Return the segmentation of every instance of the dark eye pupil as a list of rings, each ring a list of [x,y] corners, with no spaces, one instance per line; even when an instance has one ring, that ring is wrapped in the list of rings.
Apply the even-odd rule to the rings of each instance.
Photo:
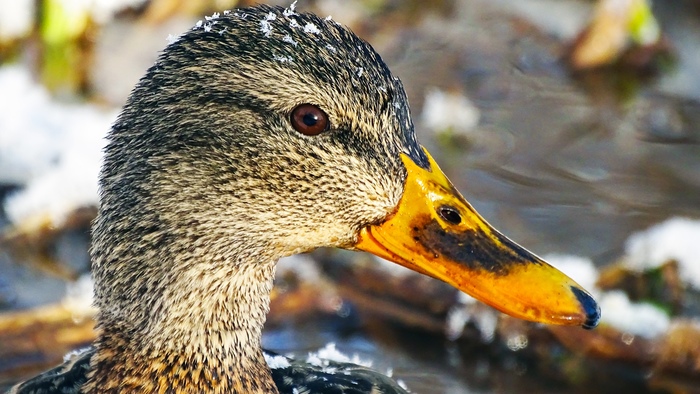
[[[443,206],[438,209],[438,212],[442,219],[452,224],[456,225],[461,222],[461,216],[459,212],[455,209],[451,207],[447,206]]]
[[[302,119],[303,123],[307,126],[313,126],[317,124],[318,120],[318,115],[313,113],[308,113],[304,114]]]

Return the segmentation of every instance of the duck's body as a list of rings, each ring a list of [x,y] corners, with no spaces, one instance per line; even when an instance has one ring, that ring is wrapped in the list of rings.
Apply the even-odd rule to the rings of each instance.
[[[264,358],[270,361],[271,376],[277,388],[280,393],[312,394],[317,393],[350,394],[379,393],[384,394],[404,394],[408,392],[390,378],[371,369],[354,364],[329,361],[314,364],[292,359],[263,350]],[[79,393],[82,386],[87,382],[91,359],[95,354],[95,348],[88,348],[70,356],[63,364],[41,374],[31,380],[22,383],[13,388],[8,394],[21,393],[28,394]]]
[[[403,87],[369,45],[335,22],[281,8],[262,6],[213,16],[169,45],[135,88],[109,136],[101,178],[101,203],[93,231],[92,259],[99,335],[94,347],[67,371],[37,385],[18,386],[18,393],[75,377],[74,389],[86,393],[135,392],[212,393],[266,393],[294,391],[272,372],[261,348],[261,335],[278,258],[324,246],[366,250],[447,282],[515,316],[545,322],[594,325],[599,315],[594,301],[572,281],[492,229],[473,211],[416,141]],[[395,384],[374,390],[368,377],[369,392],[402,392]],[[295,390],[302,393],[321,379],[308,379]]]

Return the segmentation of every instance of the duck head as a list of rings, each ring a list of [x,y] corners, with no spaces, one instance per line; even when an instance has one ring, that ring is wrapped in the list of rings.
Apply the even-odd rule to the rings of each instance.
[[[450,284],[510,315],[546,323],[595,326],[600,312],[590,295],[571,279],[497,232],[473,210],[416,140],[404,87],[369,45],[336,22],[284,9],[261,6],[210,17],[171,43],[137,85],[109,135],[101,178],[101,203],[93,238],[93,268],[103,345],[113,336],[121,337],[120,345],[146,349],[152,354],[185,346],[191,354],[204,353],[206,346],[229,350],[240,360],[246,352],[259,355],[259,332],[265,317],[276,259],[325,246],[367,251]]]

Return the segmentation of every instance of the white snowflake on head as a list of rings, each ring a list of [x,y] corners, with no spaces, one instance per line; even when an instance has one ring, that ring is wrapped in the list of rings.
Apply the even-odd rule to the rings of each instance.
[[[288,34],[283,37],[283,41],[291,44],[296,47],[298,45],[296,41],[291,37],[292,36]]]
[[[168,44],[172,44],[178,41],[179,40],[179,36],[171,34],[168,34],[167,38],[166,39],[168,43]]]
[[[294,15],[298,15],[295,11],[297,1],[294,1],[290,6],[283,11],[283,15],[286,17],[289,17]]]
[[[304,27],[304,32],[307,33],[314,34],[318,34],[321,32],[320,31],[316,25],[312,23],[308,22]]]
[[[273,12],[269,12],[265,17],[265,18],[260,21],[261,31],[265,36],[266,37],[270,37],[272,33],[273,28],[271,23],[269,22],[277,19],[277,15]]]
[[[273,55],[273,59],[279,62],[280,63],[293,63],[293,58],[290,56]]]

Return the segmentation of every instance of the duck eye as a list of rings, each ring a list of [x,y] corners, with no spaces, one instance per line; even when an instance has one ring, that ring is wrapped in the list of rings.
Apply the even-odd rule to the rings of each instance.
[[[300,104],[292,110],[290,119],[291,123],[295,130],[305,135],[312,136],[317,135],[328,129],[329,125],[328,115],[316,105],[308,104]]]

